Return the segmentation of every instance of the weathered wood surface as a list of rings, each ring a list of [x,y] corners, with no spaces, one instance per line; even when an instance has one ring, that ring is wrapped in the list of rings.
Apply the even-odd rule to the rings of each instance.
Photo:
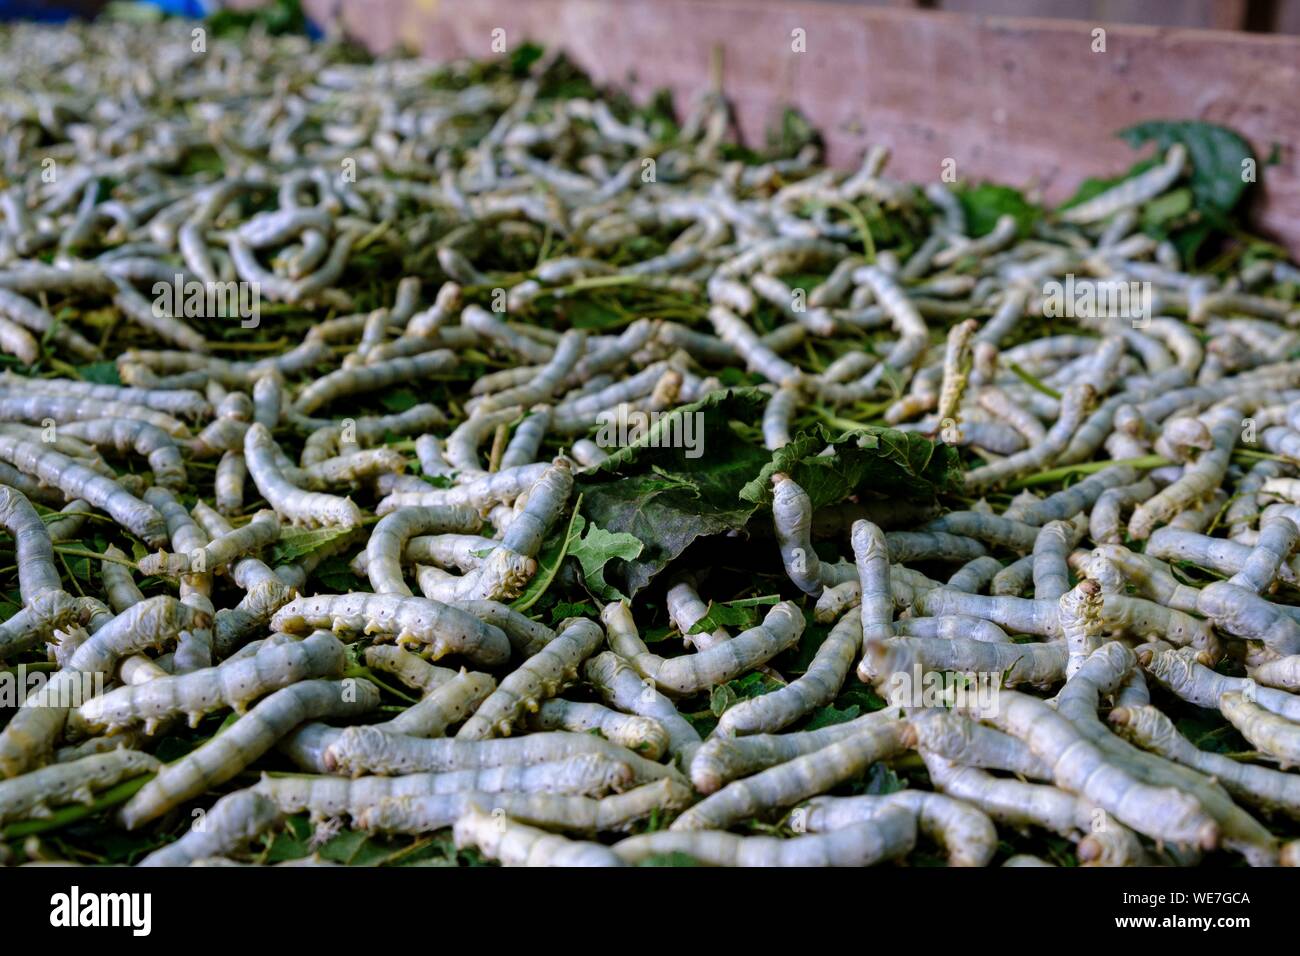
[[[723,50],[723,82],[746,138],[758,140],[784,103],[799,107],[824,133],[833,165],[855,165],[867,146],[881,142],[893,150],[892,174],[922,182],[938,177],[944,158],[955,159],[959,179],[1038,184],[1049,203],[1068,197],[1085,176],[1121,172],[1135,159],[1132,150],[1113,136],[1118,129],[1148,119],[1201,119],[1225,124],[1246,135],[1262,158],[1278,143],[1281,163],[1264,171],[1265,191],[1256,222],[1300,254],[1300,167],[1294,146],[1300,135],[1300,39],[1280,36],[1118,25],[1106,27],[1106,52],[1092,52],[1094,23],[986,17],[818,2],[783,3],[766,0],[306,0],[305,8],[321,23],[337,14],[342,27],[377,51],[401,44],[436,58],[491,55],[492,30],[501,27],[510,46],[528,39],[562,47],[596,78],[642,96],[668,86],[681,107],[710,83],[712,51]],[[806,32],[806,53],[792,52],[794,29]]]

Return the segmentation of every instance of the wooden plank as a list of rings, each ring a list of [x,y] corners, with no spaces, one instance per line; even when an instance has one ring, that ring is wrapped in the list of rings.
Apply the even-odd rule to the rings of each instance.
[[[492,30],[502,28],[510,46],[528,39],[562,47],[600,82],[616,84],[641,97],[666,86],[681,109],[709,83],[711,54],[716,46],[724,52],[724,85],[746,139],[758,141],[783,104],[793,104],[824,132],[831,164],[851,167],[871,144],[884,144],[893,150],[892,174],[922,182],[938,178],[943,160],[955,159],[959,178],[1036,185],[1049,203],[1064,199],[1089,175],[1113,174],[1130,166],[1135,154],[1113,135],[1121,128],[1149,119],[1199,119],[1225,124],[1246,136],[1262,158],[1280,143],[1280,163],[1263,171],[1267,194],[1257,223],[1300,255],[1300,166],[1293,143],[1300,137],[1300,40],[1290,37],[1108,24],[1105,52],[1092,52],[1094,23],[986,17],[819,2],[781,3],[747,0],[348,0],[305,0],[308,12],[325,21],[336,8],[347,31],[378,51],[400,43],[436,58],[491,56]],[[806,53],[792,51],[792,30],[806,31]]]

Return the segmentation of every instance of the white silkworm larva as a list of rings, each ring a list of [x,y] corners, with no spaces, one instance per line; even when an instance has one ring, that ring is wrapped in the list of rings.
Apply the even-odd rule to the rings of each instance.
[[[17,819],[38,819],[49,816],[52,807],[75,803],[89,804],[93,802],[94,792],[105,789],[121,781],[156,771],[160,765],[156,758],[136,750],[116,749],[105,753],[51,765],[10,780],[0,781],[0,824]]]
[[[1279,760],[1284,770],[1300,764],[1300,725],[1267,710],[1251,700],[1250,694],[1234,693],[1223,693],[1219,700],[1219,709],[1250,743],[1259,750]]]
[[[1030,779],[1051,780],[1051,769],[1020,740],[943,708],[913,708],[908,714],[919,751],[929,751],[959,765],[1007,771]]]
[[[1052,767],[1055,785],[1088,799],[1134,829],[1176,844],[1190,844],[1210,848],[1218,843],[1219,827],[1194,797],[1171,787],[1158,787],[1145,784],[1086,740],[1078,729],[1042,701],[1014,691],[1002,691],[996,714],[984,716],[1001,729],[1025,741],[1032,751]]]
[[[343,681],[312,680],[300,682],[279,690],[267,697],[218,736],[209,740],[180,760],[165,767],[122,808],[118,819],[127,830],[133,829],[198,796],[210,787],[230,779],[272,747],[277,741],[303,722],[328,716],[341,717],[355,716],[373,710],[379,703],[379,691],[367,681],[351,679]]]
[[[503,815],[485,812],[470,805],[455,823],[453,834],[457,848],[474,847],[487,857],[509,866],[615,867],[624,865],[623,861],[607,847],[597,843],[573,841],[511,820]]]
[[[667,731],[667,750],[681,761],[683,766],[689,766],[693,756],[701,744],[700,735],[667,698],[656,690],[652,682],[645,680],[625,661],[615,653],[605,652],[588,659],[583,670],[586,680],[609,705],[625,712],[654,720]]]
[[[1300,820],[1300,776],[1237,761],[1222,754],[1201,750],[1179,732],[1170,718],[1154,706],[1120,706],[1112,710],[1109,719],[1121,735],[1145,749],[1204,773],[1221,783],[1235,798],[1271,811],[1279,811]]]
[[[915,790],[904,790],[884,796],[818,797],[809,802],[807,806],[796,811],[804,830],[809,833],[832,832],[875,819],[884,812],[901,809],[913,814],[919,828],[947,850],[950,866],[979,867],[988,865],[997,850],[997,832],[992,820],[983,812],[967,803],[944,795]]]
[[[412,592],[405,583],[401,568],[401,558],[409,540],[416,535],[476,529],[481,519],[469,505],[403,507],[386,515],[373,527],[366,549],[367,563],[366,572],[376,593],[412,596]]]
[[[106,558],[117,558],[119,561],[105,560],[101,562],[101,576],[108,603],[114,613],[121,613],[144,599],[144,595],[135,583],[129,568],[118,562],[127,558],[126,554],[115,546],[110,545],[104,552]]]
[[[874,682],[898,686],[887,690],[887,696],[905,687],[915,668],[925,671],[1000,674],[1006,687],[1024,683],[1050,685],[1064,678],[1067,656],[1064,644],[1013,644],[991,643],[962,638],[891,637],[887,640],[864,645],[864,655],[858,671]]]
[[[631,864],[657,854],[681,853],[705,865],[724,866],[865,867],[906,856],[914,847],[916,839],[916,814],[902,807],[891,807],[882,810],[869,820],[852,824],[828,833],[804,835],[788,839],[764,836],[746,836],[714,831],[660,831],[628,838],[614,845],[613,852]]]
[[[81,716],[91,727],[108,727],[110,732],[140,721],[146,722],[146,733],[150,733],[159,721],[173,714],[186,714],[192,727],[205,714],[228,706],[242,715],[250,702],[267,693],[302,680],[341,676],[346,662],[344,647],[330,632],[317,632],[303,640],[280,644],[264,644],[255,653],[228,660],[217,666],[174,676],[159,677],[142,684],[118,688],[84,703],[79,710]]]
[[[0,523],[13,539],[20,594],[24,603],[29,603],[43,591],[63,591],[61,580],[54,563],[54,553],[50,535],[45,524],[27,498],[18,490],[0,484]]]
[[[514,468],[477,476],[471,480],[451,488],[422,491],[395,491],[382,500],[376,508],[376,514],[385,515],[399,508],[415,506],[452,505],[463,505],[478,509],[488,508],[497,503],[512,501],[532,487],[551,466],[546,463],[533,463]]]
[[[672,825],[672,830],[696,830],[725,829],[741,820],[792,805],[825,792],[838,784],[859,777],[873,762],[893,756],[910,747],[914,739],[908,723],[897,720],[872,725],[847,738],[740,780],[729,783],[683,813]]]
[[[414,654],[394,645],[373,645],[365,650],[365,662],[368,667],[394,675],[407,686],[427,694],[457,676],[457,671],[431,664]]]
[[[817,708],[833,701],[845,681],[862,644],[862,626],[859,618],[851,613],[845,615],[832,629],[802,676],[785,687],[749,700],[739,702],[721,714],[716,731],[718,735],[737,735],[775,732]]]
[[[1290,720],[1300,721],[1300,697],[1275,688],[1254,686],[1249,679],[1223,675],[1200,663],[1191,648],[1174,649],[1144,648],[1139,655],[1142,665],[1147,672],[1175,695],[1200,707],[1216,708],[1221,696],[1228,693],[1249,694],[1252,702]]]
[[[226,450],[219,459],[214,479],[215,508],[223,515],[232,515],[242,510],[244,503],[245,486],[248,472],[246,462],[242,451]]]
[[[260,423],[249,427],[244,440],[244,455],[248,471],[259,491],[276,512],[296,525],[359,527],[362,523],[362,516],[358,507],[350,499],[322,493],[305,491],[286,480],[276,454],[278,448],[268,430]]]
[[[346,728],[326,745],[323,763],[329,772],[359,776],[365,772],[394,775],[422,772],[443,772],[512,765],[524,765],[559,761],[583,754],[595,754],[630,766],[637,782],[679,776],[669,767],[656,763],[594,735],[559,732],[542,732],[511,738],[470,741],[453,738],[424,739],[388,733],[373,727],[358,726]]]
[[[620,713],[598,704],[571,701],[558,698],[544,701],[527,722],[532,730],[561,730],[575,732],[598,731],[605,739],[638,753],[651,760],[659,760],[669,748],[669,734],[660,722],[648,717]]]
[[[565,626],[557,637],[503,680],[500,686],[478,709],[457,734],[457,739],[473,740],[486,738],[496,734],[508,735],[524,711],[535,712],[543,699],[556,696],[566,682],[576,680],[580,664],[594,652],[604,640],[604,631],[594,622],[583,619],[574,619]]]
[[[165,523],[156,510],[127,491],[123,487],[62,454],[0,433],[0,456],[20,470],[36,477],[43,483],[57,487],[70,499],[79,498],[108,513],[116,521],[151,546],[158,547],[167,542]]]
[[[140,573],[147,575],[174,575],[196,573],[212,573],[224,567],[243,555],[262,549],[278,540],[281,532],[279,516],[272,510],[263,510],[258,512],[245,524],[215,538],[193,551],[169,554],[165,552],[147,555],[138,562]]]
[[[485,805],[508,816],[542,828],[587,833],[629,829],[633,823],[659,812],[671,812],[687,804],[693,796],[689,786],[673,778],[663,778],[626,791],[597,799],[557,793],[466,793],[400,798],[381,801],[361,813],[358,823],[363,829],[387,832],[422,833],[440,829],[454,822],[470,805]]]
[[[280,822],[282,815],[278,807],[263,795],[251,789],[237,791],[222,798],[192,826],[191,830],[179,839],[151,853],[140,862],[139,866],[183,866],[212,857],[219,857],[239,849]]]
[[[120,453],[135,453],[146,458],[158,484],[173,489],[185,488],[187,481],[186,469],[176,442],[168,433],[146,422],[120,419],[101,418],[69,422],[58,429],[62,435],[87,441],[100,448],[111,448]]]
[[[1160,195],[1181,176],[1187,161],[1187,151],[1185,146],[1175,143],[1167,152],[1163,162],[1151,169],[1125,180],[1091,199],[1063,211],[1059,217],[1065,222],[1083,224],[1103,221],[1118,212],[1138,206]]]
[[[50,752],[65,724],[70,709],[69,704],[97,673],[107,679],[120,659],[158,646],[186,631],[210,625],[211,616],[169,597],[156,597],[144,601],[105,622],[71,654],[62,670],[56,672],[38,692],[29,696],[0,733],[0,776],[12,777],[41,762]]]
[[[385,800],[472,792],[483,793],[555,793],[596,797],[626,789],[634,778],[629,766],[594,754],[581,754],[564,760],[523,765],[509,765],[435,773],[414,773],[395,777],[367,776],[351,779],[325,775],[303,776],[264,776],[255,789],[270,799],[286,814],[308,812],[315,820],[348,816],[355,818],[369,808]]]
[[[762,664],[797,643],[804,629],[804,619],[796,604],[787,601],[776,605],[765,616],[762,623],[706,651],[667,659],[650,653],[637,635],[633,624],[629,629],[624,622],[613,623],[610,616],[620,604],[607,605],[602,617],[610,631],[611,645],[619,652],[616,642],[623,637],[629,663],[658,689],[675,696],[687,696],[732,679]]]
[[[890,552],[885,535],[877,526],[866,520],[854,521],[851,538],[859,581],[859,608],[862,640],[864,644],[891,637],[894,608],[890,579]]]
[[[451,653],[462,654],[481,666],[495,666],[509,660],[512,646],[503,631],[458,608],[423,598],[354,593],[299,598],[280,608],[271,619],[271,629],[291,633],[306,633],[319,628],[333,629],[336,633],[378,635],[394,638],[399,645],[426,645],[433,660]]]
[[[419,702],[389,721],[375,725],[388,732],[418,737],[441,737],[448,727],[458,724],[475,711],[497,688],[497,682],[489,675],[463,671],[451,679],[432,690]]]

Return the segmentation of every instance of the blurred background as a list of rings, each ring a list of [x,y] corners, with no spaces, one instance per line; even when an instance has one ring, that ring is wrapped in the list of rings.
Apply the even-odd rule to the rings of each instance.
[[[1170,27],[1218,29],[1265,33],[1300,34],[1300,0],[820,0],[844,5],[929,10],[993,16],[1034,17]],[[73,16],[90,17],[108,5],[107,0],[0,0],[0,18],[20,18],[57,21]],[[202,17],[224,7],[248,7],[248,3],[219,0],[148,0],[142,5],[156,7],[176,15]],[[795,5],[803,0],[753,0],[759,2]],[[531,0],[514,0],[526,6]],[[605,0],[616,5],[621,0]]]
[[[867,6],[940,11],[993,16],[1032,17],[1185,28],[1199,28],[1267,33],[1300,34],[1300,0],[819,0],[850,6]],[[107,0],[0,0],[0,19],[17,18],[55,21],[74,16],[90,17],[109,5]],[[152,6],[177,15],[202,17],[225,7],[247,7],[249,3],[224,0],[147,0],[141,6]],[[753,0],[757,2],[797,5],[803,0]],[[523,7],[531,0],[514,0]],[[605,0],[614,5],[622,0]]]

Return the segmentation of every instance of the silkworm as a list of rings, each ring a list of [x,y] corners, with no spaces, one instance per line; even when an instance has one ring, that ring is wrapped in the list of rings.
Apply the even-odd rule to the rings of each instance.
[[[218,857],[239,849],[280,822],[282,814],[273,802],[254,790],[241,790],[223,797],[178,840],[151,853],[140,862],[139,866],[184,866],[211,857]]]
[[[144,575],[179,575],[193,572],[212,573],[224,567],[241,556],[260,549],[275,542],[280,536],[280,520],[274,511],[264,510],[256,513],[248,523],[219,536],[193,551],[170,554],[163,552],[146,556],[138,562],[138,568]]]
[[[1116,707],[1109,716],[1109,720],[1125,738],[1147,750],[1197,770],[1218,781],[1236,798],[1270,811],[1280,811],[1294,818],[1300,818],[1300,777],[1268,768],[1242,763],[1218,753],[1202,750],[1181,734],[1168,717],[1156,708],[1149,706]]]
[[[849,613],[839,621],[821,645],[805,673],[787,686],[767,694],[737,703],[721,715],[716,731],[719,735],[732,735],[775,732],[817,708],[831,702],[839,692],[862,645],[863,631],[861,620]]]
[[[798,642],[804,626],[803,615],[792,602],[781,602],[765,615],[763,622],[728,641],[696,654],[666,659],[650,653],[632,628],[625,627],[629,614],[616,624],[611,621],[611,609],[621,605],[608,605],[603,616],[611,637],[611,645],[618,654],[620,645],[628,653],[621,653],[637,671],[657,688],[673,695],[686,696],[727,681],[763,663]]]
[[[119,814],[119,820],[126,829],[131,830],[196,797],[212,786],[230,779],[272,747],[282,737],[302,722],[330,716],[346,717],[365,713],[379,705],[379,691],[365,680],[350,679],[345,681],[312,680],[299,682],[270,694],[218,736],[209,740],[180,760],[165,767],[126,803]]]
[[[813,799],[801,810],[799,820],[804,831],[810,833],[831,833],[874,820],[900,809],[912,814],[920,831],[934,838],[948,853],[949,864],[953,866],[982,867],[988,865],[997,850],[997,834],[992,820],[981,811],[961,801],[943,795],[913,790],[904,790],[887,796],[821,797]]]
[[[1020,740],[958,714],[941,708],[915,708],[908,714],[918,751],[934,753],[949,761],[965,766],[1006,771],[1031,779],[1051,780],[1051,769]]]
[[[1070,439],[1082,423],[1094,399],[1095,393],[1091,386],[1085,383],[1069,387],[1065,392],[1061,403],[1060,414],[1041,442],[1024,451],[1013,454],[998,462],[982,466],[966,472],[965,484],[968,491],[977,493],[1019,475],[1042,467],[1064,451]]]
[[[905,808],[891,807],[881,811],[870,820],[851,824],[828,833],[799,836],[790,839],[762,836],[745,836],[713,831],[663,831],[631,837],[614,845],[613,852],[632,864],[655,854],[681,853],[705,865],[728,866],[865,867],[905,856],[914,848],[916,837],[916,816]]]
[[[1165,191],[1182,173],[1187,160],[1187,149],[1181,144],[1175,144],[1169,148],[1162,163],[1144,172],[1129,178],[1087,201],[1072,207],[1061,213],[1061,221],[1083,224],[1103,221],[1118,212],[1138,206]]]
[[[656,721],[667,732],[667,750],[685,766],[689,765],[701,743],[700,734],[678,711],[671,701],[656,690],[653,683],[641,677],[632,667],[616,654],[605,652],[590,658],[584,666],[583,673],[587,681],[606,703],[620,710]],[[614,628],[606,618],[607,627]]]
[[[1252,693],[1225,692],[1219,697],[1219,709],[1227,720],[1234,725],[1249,742],[1259,750],[1279,760],[1284,770],[1300,763],[1300,728],[1293,722],[1266,709],[1251,699]]]
[[[386,515],[400,508],[420,506],[446,506],[463,505],[478,509],[490,508],[495,503],[512,501],[533,486],[551,466],[545,463],[533,463],[480,476],[451,488],[414,492],[394,492],[381,501],[375,510],[377,514]]]
[[[63,425],[60,430],[63,435],[84,440],[101,448],[111,448],[120,453],[134,453],[146,458],[154,474],[154,481],[164,487],[176,489],[185,487],[188,476],[178,446],[168,433],[147,422],[104,418],[74,421]]]
[[[488,857],[508,866],[614,867],[623,865],[622,860],[606,847],[596,843],[572,841],[470,806],[455,822],[453,836],[458,848],[474,847]]]
[[[574,619],[565,626],[557,637],[505,678],[495,692],[489,696],[457,734],[457,739],[472,740],[484,739],[495,734],[507,735],[524,711],[536,711],[542,699],[555,696],[566,681],[576,680],[580,664],[598,648],[605,636],[599,625],[584,619]]]
[[[409,540],[417,535],[450,531],[475,530],[480,521],[478,514],[468,505],[450,505],[446,506],[424,506],[403,508],[386,514],[373,528],[366,548],[367,564],[366,572],[376,593],[409,596],[413,594],[403,580],[400,560]],[[413,555],[411,560],[429,560],[422,557]]]
[[[1191,796],[1169,787],[1154,787],[1140,781],[1127,770],[1111,761],[1064,718],[1037,699],[1012,691],[1002,691],[996,713],[988,718],[1001,729],[1025,741],[1037,755],[1052,767],[1054,783],[1063,789],[1087,798],[1128,826],[1157,838],[1211,848],[1217,843],[1220,828]]]
[[[309,527],[330,526],[355,527],[362,525],[361,511],[350,499],[322,493],[306,491],[287,480],[276,454],[278,448],[266,427],[256,423],[249,427],[244,440],[244,457],[248,471],[259,491],[276,512],[296,525],[301,524]]]
[[[393,645],[373,645],[365,650],[365,662],[368,667],[395,675],[407,686],[426,694],[453,679],[458,674],[454,670],[433,665],[404,649]]]
[[[419,737],[435,737],[443,735],[448,727],[460,723],[486,702],[497,689],[497,682],[489,675],[462,671],[427,694],[422,700],[391,720],[374,726],[388,732]]]
[[[0,775],[12,777],[43,761],[51,750],[66,721],[70,709],[67,704],[87,677],[111,675],[119,659],[159,646],[186,630],[198,629],[210,623],[210,616],[169,597],[156,597],[141,602],[103,624],[71,654],[66,664],[36,694],[29,696],[0,733]]]
[[[161,766],[156,758],[136,750],[116,749],[108,752],[52,765],[0,783],[0,823],[21,819],[38,819],[49,816],[53,807],[76,803],[93,804],[94,792],[106,789],[123,780],[155,772]]]
[[[0,523],[13,539],[19,582],[19,591],[24,603],[31,603],[44,591],[62,591],[62,583],[54,562],[54,551],[47,527],[22,491],[0,485]],[[4,642],[0,639],[0,649]]]
[[[42,482],[57,487],[69,498],[82,499],[112,516],[114,520],[151,546],[157,547],[166,543],[165,522],[155,510],[114,482],[59,453],[0,433],[0,455],[20,470],[32,475]]]
[[[1013,644],[991,643],[962,638],[893,637],[864,645],[864,655],[859,667],[859,675],[877,682],[889,682],[894,675],[910,675],[914,666],[924,671],[945,671],[999,674],[1007,687],[1023,683],[1048,685],[1062,680],[1068,658],[1062,644]]]
[[[509,660],[510,644],[502,630],[454,607],[424,598],[354,593],[295,599],[275,612],[270,624],[273,630],[291,633],[306,633],[319,628],[333,629],[336,633],[378,635],[394,639],[400,645],[427,645],[429,655],[435,660],[450,653],[462,654],[481,666],[493,666]]]
[[[393,777],[368,776],[352,779],[329,776],[263,776],[255,790],[270,799],[286,814],[308,812],[315,820],[349,816],[355,819],[368,809],[386,800],[454,794],[551,793],[596,797],[625,789],[632,782],[632,771],[625,765],[595,754],[582,754],[559,761],[524,765],[511,765],[437,773],[416,773]]]
[[[229,450],[223,453],[218,463],[214,479],[214,497],[217,510],[224,515],[231,515],[243,510],[245,486],[248,472],[246,462],[242,451]]]
[[[641,754],[651,760],[659,760],[669,747],[669,734],[660,722],[648,717],[620,713],[598,704],[576,702],[557,698],[542,702],[537,711],[527,719],[532,730],[559,730],[575,732],[597,731],[607,740]]]
[[[1198,662],[1189,649],[1154,650],[1143,651],[1140,659],[1145,670],[1165,687],[1181,698],[1200,707],[1216,708],[1222,695],[1232,693],[1250,695],[1252,702],[1290,720],[1300,721],[1300,698],[1287,692],[1268,687],[1253,686],[1248,679],[1222,675]]]
[[[858,777],[874,762],[894,755],[910,747],[913,739],[908,725],[904,720],[875,724],[849,737],[742,779],[727,784],[687,810],[672,823],[671,830],[694,830],[725,829],[743,819],[793,805],[808,798],[825,792],[837,784]]]
[[[543,732],[512,738],[470,741],[453,738],[422,739],[388,733],[373,727],[346,727],[325,749],[324,762],[328,771],[358,776],[365,772],[393,775],[421,772],[440,772],[553,762],[584,754],[596,754],[627,765],[634,772],[634,781],[641,782],[675,775],[675,771],[593,735],[561,732]]]
[[[142,684],[119,688],[88,701],[79,708],[79,715],[92,727],[107,727],[111,733],[137,722],[145,722],[147,734],[164,718],[176,714],[186,714],[191,727],[205,714],[228,706],[240,714],[244,713],[249,703],[267,693],[303,680],[341,676],[345,662],[343,645],[329,632],[318,632],[299,642],[261,646],[255,654],[229,660],[217,666],[176,676],[159,677]]]

